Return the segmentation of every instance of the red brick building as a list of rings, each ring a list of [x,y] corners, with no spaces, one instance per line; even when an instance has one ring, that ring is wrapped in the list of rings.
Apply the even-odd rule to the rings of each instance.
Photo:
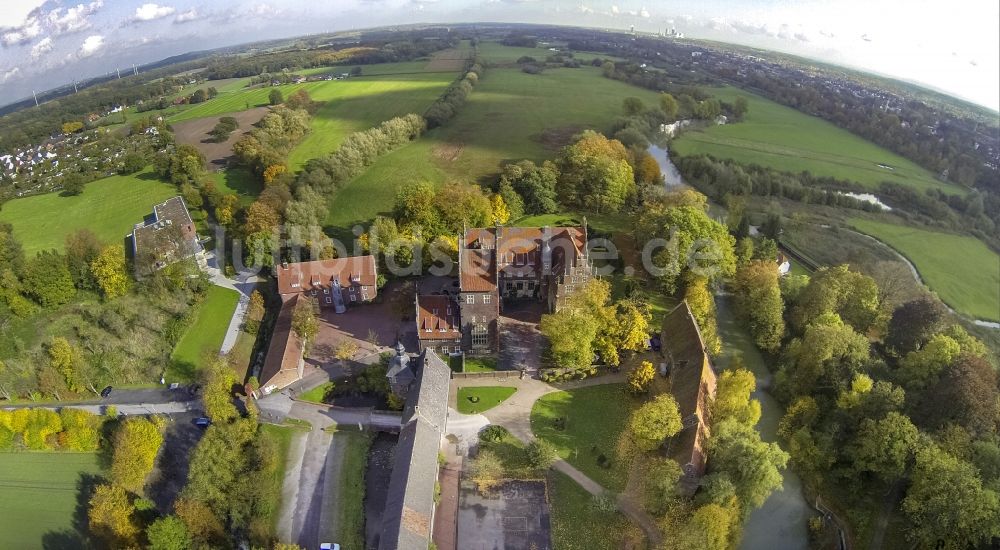
[[[417,333],[421,352],[429,349],[443,357],[461,351],[462,339],[460,309],[457,302],[452,296],[442,294],[440,295],[418,295],[416,302],[416,315]]]

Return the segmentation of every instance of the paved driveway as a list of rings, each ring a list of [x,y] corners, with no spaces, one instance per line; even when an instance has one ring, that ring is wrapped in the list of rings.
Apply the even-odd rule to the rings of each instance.
[[[500,340],[499,368],[505,370],[526,370],[530,373],[537,372],[540,366],[540,354],[543,344],[543,338],[537,327],[544,309],[544,305],[534,301],[519,301],[505,305],[499,322]]]

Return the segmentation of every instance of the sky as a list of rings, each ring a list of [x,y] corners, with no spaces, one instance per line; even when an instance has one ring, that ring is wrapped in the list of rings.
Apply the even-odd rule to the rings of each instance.
[[[997,110],[1000,106],[1000,2],[994,0],[677,0],[271,0],[163,0],[159,3],[123,0],[0,0],[0,105],[30,96],[33,89],[39,91],[182,53],[266,39],[404,23],[438,23],[486,21],[540,23],[637,30],[653,32],[673,28],[691,38],[711,39],[790,53],[919,83]]]

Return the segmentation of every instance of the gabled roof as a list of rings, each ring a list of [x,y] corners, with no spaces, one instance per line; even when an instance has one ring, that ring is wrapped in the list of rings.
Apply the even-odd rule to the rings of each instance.
[[[379,544],[379,550],[406,550],[427,548],[430,541],[435,504],[434,498],[438,467],[437,458],[447,420],[447,405],[451,369],[432,351],[426,351],[421,358],[416,381],[408,393],[402,417],[403,424],[395,451],[394,463],[389,483]]]
[[[586,230],[582,227],[502,227],[468,229],[462,239],[463,248],[460,252],[460,274],[461,290],[467,292],[489,292],[497,287],[497,270],[518,277],[540,277],[543,273],[545,254],[551,253],[551,269],[554,274],[563,271],[574,262],[575,258],[586,251]]]
[[[453,340],[461,337],[461,327],[458,304],[448,295],[418,295],[417,300],[417,313],[416,322],[419,340]]]
[[[292,295],[289,299],[284,300],[275,323],[267,352],[260,376],[260,388],[266,388],[272,385],[279,389],[283,388],[299,379],[298,365],[303,352],[299,339],[292,329],[292,322],[294,310],[298,299],[298,295]]]
[[[321,287],[330,287],[335,279],[343,288],[355,284],[366,286],[375,286],[377,277],[376,265],[374,257],[369,255],[323,260],[281,264],[275,268],[278,282],[278,292],[283,295],[301,292]]]

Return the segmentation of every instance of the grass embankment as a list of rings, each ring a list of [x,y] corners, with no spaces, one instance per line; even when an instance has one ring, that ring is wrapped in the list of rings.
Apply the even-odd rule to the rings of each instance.
[[[593,497],[567,476],[553,470],[547,476],[551,526],[552,547],[561,550],[587,550],[595,548],[619,548],[628,535],[631,525],[625,516],[618,512],[606,513],[598,510],[592,505]]]
[[[120,244],[135,224],[143,221],[143,217],[150,214],[154,205],[178,194],[175,186],[158,180],[149,168],[138,173],[126,176],[112,176],[86,184],[82,194],[68,197],[53,193],[11,200],[0,207],[0,221],[12,223],[15,237],[20,241],[27,256],[32,258],[38,251],[51,249],[64,250],[66,236],[80,229],[89,229],[102,241],[109,244]]]
[[[849,221],[853,227],[884,242],[905,256],[915,265],[923,280],[946,303],[957,311],[983,320],[1000,321],[1000,257],[983,243],[972,237],[932,231],[854,218]]]
[[[366,491],[365,479],[368,453],[371,443],[371,438],[368,434],[360,433],[339,432],[333,436],[345,444],[345,448],[340,476],[340,494],[336,501],[336,510],[338,531],[335,538],[345,550],[365,548],[365,524],[364,503]]]
[[[626,483],[630,464],[627,458],[619,456],[620,448],[619,442],[628,418],[639,403],[625,395],[623,384],[606,384],[550,393],[538,400],[531,411],[531,427],[536,436],[554,445],[561,457],[607,489],[617,492],[621,491]]]
[[[498,405],[510,397],[517,391],[516,388],[504,386],[485,386],[481,387],[467,387],[459,388],[457,394],[457,407],[459,413],[466,414],[478,414],[490,409]]]
[[[272,479],[267,480],[269,486],[278,489],[270,494],[273,501],[267,509],[271,510],[271,516],[268,523],[274,532],[277,533],[277,525],[281,508],[281,490],[283,483],[292,437],[300,428],[288,426],[281,426],[270,424],[261,424],[259,437],[263,439],[269,439],[276,448],[279,463],[275,469]]]
[[[428,132],[420,139],[383,156],[363,174],[346,184],[333,198],[327,223],[336,228],[350,228],[356,223],[363,223],[392,209],[397,189],[406,182],[426,180],[439,186],[451,180],[472,182],[481,181],[498,172],[503,161],[515,159],[528,159],[538,162],[556,157],[560,147],[570,141],[573,135],[588,128],[606,131],[621,113],[623,98],[631,96],[640,97],[648,106],[656,105],[656,93],[602,77],[598,69],[590,67],[550,69],[539,75],[529,75],[517,69],[489,69],[458,114],[445,126]]]
[[[166,377],[168,382],[187,382],[196,379],[198,367],[205,364],[218,355],[240,296],[237,291],[212,285],[208,290],[205,296],[192,313],[192,321],[173,350]]]
[[[80,516],[96,479],[102,473],[97,453],[48,452],[44,453],[22,452],[14,453],[2,452],[0,456],[0,534],[2,547],[27,550],[47,548],[81,548],[89,546],[83,534],[76,530]]]
[[[807,171],[817,176],[826,176],[855,181],[875,190],[883,180],[911,186],[919,192],[932,188],[955,194],[966,192],[961,187],[940,182],[930,172],[910,161],[828,122],[739,89],[727,87],[708,90],[715,97],[724,101],[732,101],[739,96],[745,97],[750,106],[743,122],[687,131],[671,143],[671,149],[681,155],[709,154],[716,157],[757,164],[795,173]]]

